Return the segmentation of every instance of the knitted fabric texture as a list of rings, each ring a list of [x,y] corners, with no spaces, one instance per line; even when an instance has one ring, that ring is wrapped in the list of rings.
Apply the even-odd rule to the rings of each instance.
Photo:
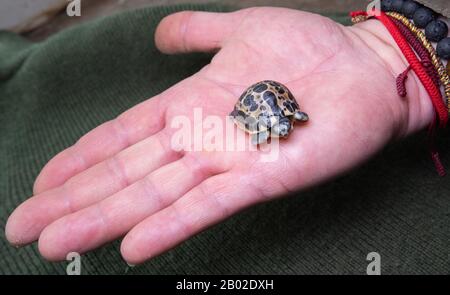
[[[283,199],[253,207],[190,239],[175,249],[134,268],[129,268],[120,256],[118,240],[81,257],[81,274],[360,274],[366,274],[368,252],[378,252],[381,256],[381,274],[450,274],[450,179],[437,177],[428,155],[423,134],[419,134],[404,141],[391,145],[369,162],[351,173],[307,191]],[[136,10],[101,19],[63,31],[41,43],[33,44],[11,33],[0,32],[0,226],[4,228],[7,218],[14,208],[31,195],[33,182],[43,165],[58,152],[71,145],[84,133],[201,69],[210,59],[211,55],[197,54],[170,56],[159,53],[153,44],[153,34],[158,21],[165,15],[183,9],[199,9],[217,11],[222,7],[210,6],[181,6]],[[0,274],[65,274],[67,262],[51,263],[42,259],[35,244],[18,249],[8,245],[1,230],[0,243]],[[444,164],[450,167],[448,151],[450,147],[449,134],[445,133],[441,142]],[[382,118],[369,118],[374,124]]]
[[[418,0],[416,1],[426,6],[443,15],[449,18],[450,18],[450,8],[448,0]]]

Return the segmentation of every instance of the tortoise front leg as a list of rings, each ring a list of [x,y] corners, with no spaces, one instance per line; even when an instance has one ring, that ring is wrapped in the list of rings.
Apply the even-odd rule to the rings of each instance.
[[[265,143],[268,139],[270,135],[270,132],[268,131],[261,131],[263,132],[256,133],[251,135],[251,141],[253,145],[257,145]]]

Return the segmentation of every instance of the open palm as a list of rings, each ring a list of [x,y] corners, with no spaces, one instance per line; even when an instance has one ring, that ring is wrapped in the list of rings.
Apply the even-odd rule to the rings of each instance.
[[[385,31],[373,21],[347,29],[322,16],[287,9],[253,8],[225,14],[197,12],[181,12],[165,18],[156,32],[156,45],[165,53],[179,53],[195,51],[218,51],[209,65],[197,73],[162,93],[132,108],[115,119],[100,126],[81,138],[76,144],[57,155],[44,167],[35,184],[34,196],[19,206],[9,218],[6,230],[8,241],[20,246],[39,239],[39,250],[49,260],[63,259],[70,251],[85,252],[125,235],[121,248],[124,259],[131,264],[140,263],[167,250],[200,231],[248,206],[321,182],[357,165],[394,138],[406,135],[425,126],[432,119],[432,108],[414,78],[408,82],[409,97],[405,101],[396,94],[393,79],[406,65]],[[225,120],[241,93],[251,84],[266,79],[278,81],[286,85],[298,100],[302,110],[310,115],[310,123],[296,127],[287,140],[280,141],[279,154],[275,161],[262,161],[258,151],[179,151],[172,149],[171,141],[175,131],[171,123],[175,117],[184,116],[193,120],[194,108],[201,108],[203,116],[216,115]]]

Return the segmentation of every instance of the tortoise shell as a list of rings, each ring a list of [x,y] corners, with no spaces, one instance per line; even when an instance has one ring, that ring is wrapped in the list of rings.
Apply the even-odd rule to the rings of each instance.
[[[268,80],[257,83],[249,87],[240,97],[230,115],[238,127],[251,134],[256,134],[262,132],[267,131],[278,122],[284,118],[289,120],[292,128],[295,119],[305,121],[308,119],[307,115],[300,111],[299,105],[293,95],[287,87],[278,82]],[[271,134],[272,137],[278,134]]]

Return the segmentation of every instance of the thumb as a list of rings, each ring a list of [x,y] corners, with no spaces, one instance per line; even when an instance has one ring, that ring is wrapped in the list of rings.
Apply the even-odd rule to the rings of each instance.
[[[229,13],[214,13],[208,12],[186,11],[178,12],[163,18],[156,30],[155,37],[155,42],[158,49],[164,53],[172,54],[175,53],[200,52],[210,52],[219,50],[224,42],[235,30],[239,25],[250,9],[247,9]]]

